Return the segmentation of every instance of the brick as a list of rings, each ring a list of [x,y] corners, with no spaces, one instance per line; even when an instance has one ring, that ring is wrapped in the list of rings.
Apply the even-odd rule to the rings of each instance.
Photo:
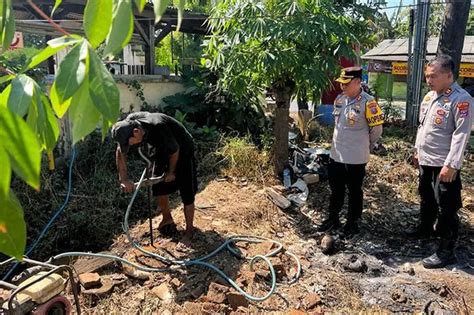
[[[320,304],[321,304],[321,300],[320,296],[316,293],[311,293],[307,295],[304,300],[304,305],[306,310],[309,310]]]
[[[159,299],[164,301],[169,300],[172,298],[172,295],[166,283],[162,283],[162,284],[158,286],[153,288],[151,291],[154,295],[156,295]]]
[[[88,289],[100,286],[101,284],[101,279],[98,273],[84,273],[79,275],[79,280],[82,286],[86,289]]]
[[[249,302],[242,294],[235,292],[228,292],[226,296],[227,299],[231,308],[235,310],[236,309],[239,307],[247,307],[249,306]]]
[[[239,285],[240,284],[244,286],[248,286],[251,285],[254,281],[256,273],[251,271],[242,271],[236,281]]]
[[[219,304],[224,302],[226,298],[226,293],[228,292],[229,288],[214,282],[209,285],[209,286],[207,294],[206,299],[210,302],[218,303]]]

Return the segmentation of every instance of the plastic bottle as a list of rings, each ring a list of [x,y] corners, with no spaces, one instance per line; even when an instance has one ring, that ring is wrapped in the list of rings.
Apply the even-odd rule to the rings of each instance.
[[[289,169],[287,168],[286,167],[283,171],[283,183],[285,188],[289,188],[291,185],[291,174]]]

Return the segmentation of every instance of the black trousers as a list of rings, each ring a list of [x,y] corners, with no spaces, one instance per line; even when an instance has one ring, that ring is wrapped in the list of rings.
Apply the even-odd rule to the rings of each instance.
[[[444,182],[440,182],[438,177],[442,167],[420,166],[419,173],[419,192],[421,199],[420,206],[421,226],[431,228],[437,219],[436,230],[442,239],[457,239],[459,222],[457,212],[462,206],[461,191],[462,187],[460,173],[458,171],[454,181],[450,183]]]
[[[361,217],[363,205],[363,193],[362,186],[364,177],[366,173],[365,168],[367,164],[345,164],[337,162],[332,159],[331,158],[328,170],[329,180],[331,191],[329,210],[329,219],[339,219],[339,215],[344,203],[346,188],[347,186],[349,199],[348,206],[348,213],[347,222],[353,222]]]

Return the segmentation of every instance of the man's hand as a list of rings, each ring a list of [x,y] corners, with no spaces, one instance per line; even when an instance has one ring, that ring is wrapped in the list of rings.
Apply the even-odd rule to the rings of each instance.
[[[457,170],[448,166],[443,166],[443,167],[440,172],[439,177],[440,181],[443,182],[450,182],[454,181],[455,178],[457,173]]]
[[[133,182],[129,180],[124,180],[126,181],[122,181],[120,185],[123,192],[129,193],[134,191],[135,189],[134,183]]]
[[[175,181],[176,177],[174,172],[166,172],[164,181],[166,182],[170,182]]]
[[[419,168],[419,163],[418,154],[416,151],[413,155],[412,159],[413,165],[417,168]]]

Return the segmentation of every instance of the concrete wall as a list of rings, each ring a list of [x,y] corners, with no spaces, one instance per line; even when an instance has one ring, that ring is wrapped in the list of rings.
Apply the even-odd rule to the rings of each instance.
[[[120,105],[122,112],[139,111],[141,106],[142,102],[137,95],[138,91],[134,88],[129,86],[131,81],[135,80],[138,81],[143,88],[143,92],[146,102],[153,106],[159,106],[163,98],[184,91],[185,88],[178,77],[165,77],[158,75],[146,75],[138,76],[128,75],[126,76],[114,76],[118,84],[120,92]]]

